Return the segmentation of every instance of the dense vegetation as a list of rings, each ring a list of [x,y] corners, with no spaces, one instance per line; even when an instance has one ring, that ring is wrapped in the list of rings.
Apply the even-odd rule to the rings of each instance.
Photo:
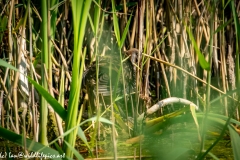
[[[1,0],[0,5],[1,10],[0,23],[0,113],[0,140],[2,144],[0,148],[0,153],[10,153],[20,159],[17,153],[22,152],[29,157],[65,158],[70,159],[74,158],[110,156],[114,159],[121,158],[135,158],[140,156],[151,159],[155,158],[166,159],[202,159],[206,157],[215,159],[224,158],[231,158],[240,159],[239,148],[239,98],[240,78],[239,53],[240,39],[239,8],[240,4],[237,0],[221,1],[201,1],[197,0],[187,1],[176,0],[171,1],[145,0],[134,1],[94,0],[67,0],[63,1],[55,0],[43,1],[31,0]],[[102,74],[102,67],[106,70],[109,82],[110,94],[107,100],[101,96],[98,76]],[[126,51],[133,48],[137,49],[138,62],[131,66],[132,58]],[[137,81],[132,83],[134,90],[128,91],[130,80]],[[116,88],[120,85],[122,91],[120,95]],[[128,72],[126,64],[132,67]],[[85,84],[86,76],[91,77]],[[5,159],[9,154],[0,156]],[[231,145],[227,144],[230,138]]]

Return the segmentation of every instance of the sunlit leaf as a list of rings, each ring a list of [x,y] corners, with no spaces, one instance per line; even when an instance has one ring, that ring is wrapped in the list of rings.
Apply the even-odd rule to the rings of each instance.
[[[121,38],[120,47],[121,49],[125,41],[127,34],[129,30],[130,23],[131,21],[132,15],[131,15],[127,23]]]
[[[211,152],[208,152],[209,157],[210,156],[215,160],[220,160],[216,155]]]
[[[201,139],[200,136],[201,138],[200,131],[200,130],[197,118],[196,113],[196,109],[194,105],[192,104],[190,104],[190,108],[192,116],[194,120],[195,124],[197,128],[199,139],[200,140]]]
[[[101,122],[112,125],[113,123],[107,119],[102,117],[100,117],[99,120]],[[80,123],[80,125],[82,125],[87,122],[96,121],[97,119],[96,115],[95,117],[90,118]]]
[[[113,14],[113,18],[114,32],[119,46],[121,46],[120,43],[121,43],[120,36],[120,32],[118,23],[118,19],[116,13],[115,4],[115,0],[112,0],[112,6]]]
[[[70,149],[76,157],[78,160],[84,160],[84,159],[81,155],[80,153],[79,155],[79,153],[73,146],[68,143],[66,142],[68,141],[64,141],[64,142]]]
[[[51,94],[47,91],[40,85],[29,77],[28,78],[29,82],[32,83],[37,90],[46,100],[52,107],[56,113],[58,113],[59,116],[64,120],[66,119],[67,111],[62,107],[64,106],[61,106],[55,98],[51,96]]]
[[[88,148],[90,148],[89,144],[88,143],[85,135],[81,127],[78,127],[78,132],[77,133],[79,137],[80,138],[81,138],[83,142],[87,145]]]
[[[34,141],[27,138],[26,139],[26,147],[27,147],[29,151],[38,152],[40,150],[42,151],[39,153],[43,153],[44,155],[48,155],[55,156],[56,158],[50,158],[53,159],[61,159],[63,158],[58,158],[56,156],[64,156],[57,151],[47,146],[45,146],[42,144]],[[22,145],[23,140],[23,136],[17,134],[4,128],[0,127],[0,137],[1,137],[10,141],[18,145],[23,147],[23,143]],[[68,158],[65,156],[66,159],[71,159],[69,158]]]
[[[5,61],[1,59],[0,60],[0,66],[1,66],[12,69],[12,70],[19,71],[19,70],[10,64]]]
[[[95,0],[96,5],[94,5],[94,32],[96,36],[99,28],[100,14],[100,10],[101,12],[100,8],[101,4],[100,0]]]
[[[239,133],[235,132],[237,131],[232,127],[230,126],[228,127],[229,129],[231,141],[232,146],[231,144],[233,150],[234,158],[236,160],[240,159],[240,154],[239,150],[240,146],[240,138]]]
[[[203,55],[199,49],[193,36],[192,33],[188,27],[187,26],[187,31],[192,44],[194,47],[194,49],[197,54],[199,61],[200,64],[202,68],[209,71],[210,69],[210,65],[205,59]]]

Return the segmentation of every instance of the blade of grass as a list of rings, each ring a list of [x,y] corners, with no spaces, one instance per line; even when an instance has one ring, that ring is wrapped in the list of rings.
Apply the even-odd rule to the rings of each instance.
[[[26,139],[26,143],[28,150],[35,152],[37,152],[41,149],[42,149],[41,151],[44,155],[49,156],[49,155],[54,156],[62,156],[62,158],[70,159],[72,158],[65,157],[65,154],[62,154],[62,155],[57,151],[51,148],[41,144],[41,143],[36,142],[27,138]],[[2,137],[20,146],[23,146],[22,141],[23,137],[22,136],[15,133],[4,128],[0,127],[0,129],[1,137]],[[54,159],[60,159],[60,157],[58,158],[51,158]],[[42,158],[44,158],[43,156]]]
[[[205,59],[203,55],[199,49],[195,40],[191,31],[188,27],[186,27],[190,40],[194,47],[195,51],[196,52],[199,59],[199,62],[202,68],[206,70],[210,70],[210,65]]]
[[[83,0],[81,1],[77,0],[71,0],[72,6],[73,22],[74,26],[73,25],[74,32],[74,39],[73,62],[73,66],[72,81],[70,87],[70,92],[68,110],[66,122],[65,130],[68,130],[72,128],[77,125],[78,108],[79,100],[80,89],[82,81],[83,65],[84,67],[85,55],[86,51],[84,52],[82,51],[82,47],[84,38],[86,25],[88,16],[88,14],[91,4],[92,0]],[[67,136],[65,137],[65,141],[71,145],[71,146],[75,146],[77,131],[78,130],[75,130]],[[72,157],[73,157],[73,153],[71,149],[65,144],[64,143],[63,149],[67,156]]]
[[[48,56],[49,58],[48,41],[48,18],[47,14],[48,12],[47,1],[41,1],[41,13],[42,17],[41,30],[42,45],[41,52],[41,78],[42,76],[41,81],[42,88],[43,86],[45,90],[48,90],[48,83],[46,77],[45,69],[47,70],[49,69],[49,65],[48,63],[49,61]],[[41,98],[40,109],[39,131],[39,141],[43,144],[47,145],[48,142],[47,137],[47,128],[46,130],[48,115],[48,106],[47,101],[43,98]]]
[[[37,90],[53,108],[56,113],[65,121],[66,120],[67,112],[64,108],[64,107],[59,104],[57,100],[53,97],[51,95],[48,91],[44,90],[46,89],[44,88],[35,81],[33,80],[29,77],[28,76],[28,81],[34,85],[34,86]]]
[[[112,4],[112,9],[113,15],[112,13],[113,17],[114,31],[116,39],[117,39],[118,46],[121,46],[120,33],[118,22],[118,17],[117,19],[115,4],[115,0],[111,0]]]
[[[131,23],[132,13],[127,23],[121,38],[120,44],[120,48],[122,48],[123,44],[124,45],[127,34],[129,30],[130,23],[130,21]]]

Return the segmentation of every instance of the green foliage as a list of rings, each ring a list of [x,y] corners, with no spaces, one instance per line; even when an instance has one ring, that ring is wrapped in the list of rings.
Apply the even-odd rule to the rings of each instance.
[[[19,70],[15,67],[8,63],[2,59],[0,59],[0,65],[4,67],[9,68],[11,69],[19,72]]]
[[[209,71],[210,69],[210,65],[205,59],[205,58],[199,49],[192,33],[191,31],[187,26],[187,31],[191,42],[195,50],[195,52],[196,52],[199,59],[199,62],[202,68]]]
[[[65,157],[65,159],[72,159],[67,157],[66,156],[65,154],[61,154],[57,151],[49,147],[42,144],[26,138],[26,146],[30,152],[31,151],[46,154],[44,155],[48,156],[50,155],[56,157],[54,158],[50,158],[53,159],[61,159]],[[0,129],[1,137],[2,137],[20,146],[23,146],[23,143],[24,137],[15,133],[4,128],[0,127]],[[62,157],[56,158],[58,156],[64,156],[61,158]]]
[[[4,31],[5,32],[7,25],[7,17],[5,16],[1,17],[0,18],[0,44],[2,41]]]
[[[83,43],[85,32],[86,25],[88,14],[91,4],[91,0],[80,1],[76,0],[71,0],[72,4],[73,24],[74,24],[73,28],[74,34],[73,65],[73,70],[71,86],[68,109],[66,124],[66,130],[68,130],[72,128],[77,125],[78,106],[79,102],[79,97],[82,80],[83,67],[84,65],[86,51],[84,52],[82,51]],[[76,138],[76,131],[73,132],[69,134],[71,135],[66,136],[66,143],[64,144],[69,144],[73,146],[75,146]],[[64,145],[64,150],[68,156],[72,157],[72,150],[66,145]]]
[[[235,87],[234,76],[237,80],[235,88],[240,88],[239,67],[240,26],[237,11],[237,1],[230,0],[221,2],[213,1],[198,4],[186,3],[182,5],[173,5],[169,3],[156,3],[156,1],[145,1],[145,5],[138,2],[89,0],[55,1],[42,1],[38,3],[29,0],[27,8],[24,0],[18,4],[11,4],[1,5],[2,9],[0,20],[0,30],[1,54],[0,65],[9,68],[11,72],[1,68],[0,73],[4,80],[1,87],[5,87],[3,99],[4,110],[2,123],[8,122],[6,126],[12,128],[20,126],[21,136],[0,126],[0,136],[24,148],[24,139],[26,142],[28,151],[41,152],[45,154],[66,154],[69,160],[75,156],[78,159],[83,159],[82,155],[74,147],[78,136],[90,152],[93,157],[92,150],[96,140],[98,128],[104,123],[113,128],[111,134],[113,143],[117,142],[114,134],[122,131],[127,135],[131,135],[132,129],[131,123],[136,126],[139,136],[149,135],[154,137],[150,146],[157,146],[156,154],[162,156],[162,159],[187,159],[183,156],[191,154],[198,155],[198,159],[203,159],[209,156],[215,159],[219,159],[212,149],[219,144],[226,133],[230,132],[233,155],[235,159],[239,159],[239,130],[231,124],[240,124],[233,115],[236,108],[228,104],[238,103],[239,89],[227,92]],[[196,111],[193,106],[181,108],[170,113],[164,113],[169,109],[164,108],[161,117],[157,113],[144,119],[144,115],[146,107],[146,101],[143,102],[142,114],[140,112],[140,105],[134,106],[135,101],[125,95],[116,95],[115,87],[111,88],[111,107],[112,121],[102,118],[99,100],[97,102],[97,116],[82,122],[82,115],[84,108],[88,107],[88,102],[82,102],[82,86],[83,70],[96,59],[96,78],[99,73],[99,59],[102,46],[110,48],[107,54],[118,52],[121,65],[111,86],[117,86],[121,75],[124,80],[123,63],[127,58],[122,60],[122,51],[130,47],[143,48],[143,64],[138,68],[140,73],[139,81],[144,82],[144,84],[139,83],[139,94],[152,102],[159,101],[159,98],[168,98],[169,95],[191,99],[193,103],[201,101],[203,105],[209,112]],[[18,49],[23,46],[28,50],[28,46],[33,46],[33,52],[29,51],[33,56],[29,58],[27,51],[25,56],[31,66],[33,61],[36,75],[42,72],[41,77],[43,83],[39,85],[32,77],[27,76],[28,80],[41,96],[41,109],[37,108],[36,112],[40,111],[40,120],[37,114],[35,119],[40,126],[40,144],[26,137],[26,133],[21,129],[27,127],[21,124],[21,118],[13,118],[17,114],[13,112],[14,108],[7,102],[13,96],[11,92],[17,90],[11,86],[14,76],[19,70],[10,64],[18,66],[17,58],[19,54]],[[50,105],[64,123],[64,133],[48,143],[46,133],[48,104]],[[137,124],[128,117],[125,119],[118,114],[119,107],[115,102],[121,100],[130,101],[141,116]],[[57,86],[54,95],[58,96],[59,102],[47,91],[56,84],[50,79],[56,75],[50,72],[54,71],[61,71],[61,90]],[[220,102],[225,106],[225,112],[232,111],[224,115],[210,112],[217,112],[210,109]],[[198,149],[179,145],[184,142],[184,136],[187,132],[192,134],[196,137],[186,139],[192,144]],[[90,129],[91,142],[89,143],[82,128],[83,124],[87,125],[91,123],[95,126]],[[204,135],[210,136],[209,132],[217,132],[213,143],[209,145],[203,144],[209,140],[204,138]],[[235,68],[228,68],[225,62],[232,52],[226,51],[233,51],[232,62],[235,63]],[[220,86],[214,88],[210,83],[213,76],[218,76]],[[168,148],[156,142],[159,137],[166,140],[172,146]],[[19,45],[19,37],[26,39],[26,44]],[[210,63],[214,58],[220,67],[218,68]],[[140,20],[145,19],[142,27],[138,26]],[[111,70],[115,64],[111,63],[106,68]],[[104,116],[110,112],[109,107],[103,112]],[[166,152],[160,155],[160,145],[162,150],[167,148]],[[68,67],[61,64],[65,57]],[[26,35],[22,34],[22,28],[26,28]],[[63,146],[56,144],[63,139]],[[57,150],[52,149],[49,145],[55,145]],[[56,42],[56,46],[52,46],[51,40]],[[203,79],[208,72],[207,82]],[[210,101],[215,94],[219,97]],[[145,39],[140,40],[140,32]],[[98,91],[98,78],[95,85]],[[178,138],[174,139],[175,134],[180,134]],[[216,53],[217,56],[212,58],[212,53]],[[26,23],[29,17],[30,27]],[[213,89],[220,94],[212,93]],[[228,73],[230,69],[236,73]],[[66,72],[71,73],[66,78]],[[114,150],[115,156],[119,150]],[[56,52],[54,47],[61,50]],[[219,105],[217,111],[222,110]],[[195,21],[190,25],[192,18]],[[170,90],[167,83],[171,84]],[[63,103],[67,104],[66,110]],[[119,133],[119,139],[123,137]],[[209,61],[205,60],[208,55]],[[125,103],[126,108],[130,105]],[[13,122],[9,123],[10,117]],[[127,82],[123,80],[124,86]],[[41,23],[41,30],[38,29]],[[67,12],[72,10],[72,14]],[[207,53],[206,58],[203,53]],[[204,147],[199,147],[200,143]]]
[[[233,149],[234,159],[240,159],[240,155],[239,151],[240,145],[240,139],[238,131],[237,133],[236,131],[232,126],[228,126],[228,127],[230,134],[231,140],[231,144]]]
[[[55,98],[51,96],[51,93],[50,95],[48,91],[47,91],[40,85],[35,81],[33,80],[29,77],[28,78],[29,82],[32,83],[42,97],[44,97],[47,102],[52,106],[54,110],[64,121],[66,120],[67,112],[63,107],[64,106],[61,106]]]

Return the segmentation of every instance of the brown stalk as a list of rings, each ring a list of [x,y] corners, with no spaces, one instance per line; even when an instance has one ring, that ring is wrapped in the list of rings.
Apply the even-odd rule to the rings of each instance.
[[[15,72],[15,77],[13,87],[13,92],[14,106],[14,110],[15,118],[16,118],[15,120],[17,133],[19,133],[19,125],[18,120],[19,122],[18,117],[19,119],[18,110],[18,101],[17,90],[19,79],[20,74],[19,72]],[[20,40],[20,45],[18,47],[20,55],[19,53],[17,57],[18,58],[17,61],[17,68],[19,68],[21,61],[21,53],[22,55],[24,51],[22,49],[22,45],[24,45],[23,42],[24,37],[22,36],[25,36],[25,25],[23,25],[22,28],[20,35],[21,35]]]
[[[15,1],[13,0],[11,2],[9,14],[8,25],[8,33],[9,31],[8,35],[9,53],[9,59],[10,61],[14,60],[11,58],[13,57],[12,52],[13,51],[12,46],[12,41],[13,43],[12,36],[12,18],[13,10],[15,3]],[[18,134],[19,132],[18,115],[17,98],[17,86],[18,82],[19,74],[20,73],[16,72],[14,84],[12,88],[13,95],[14,99],[14,108],[13,106],[16,122],[15,127]],[[17,64],[21,63],[19,61],[21,60],[21,56],[19,55],[20,58],[19,59]],[[7,73],[9,69],[7,69],[6,73]],[[8,75],[6,74],[4,74],[6,75]]]
[[[134,48],[135,36],[137,28],[137,22],[138,14],[138,10],[136,10],[133,23],[132,29],[132,33],[130,39],[130,45],[129,43],[130,47],[128,48]]]
[[[151,48],[152,34],[152,13],[153,5],[153,1],[151,0],[149,5],[148,0],[146,4],[147,4],[146,18],[147,24],[146,23],[148,29],[147,30],[148,33],[146,34],[147,36],[147,41],[148,45],[147,50],[147,54],[149,55],[151,54],[151,50],[152,46]],[[150,63],[150,59],[148,59],[147,61],[146,59],[146,64],[144,66],[145,74],[143,78],[143,93],[144,97],[149,97],[148,86],[149,88],[149,73]]]
[[[38,125],[37,120],[36,116],[37,118],[37,113],[35,107],[35,95],[34,88],[33,84],[31,85],[30,86],[30,92],[32,101],[31,102],[32,121],[33,125],[32,126],[33,138],[37,143],[38,141],[38,136],[37,127]],[[32,79],[34,79],[33,74],[35,74],[35,71],[32,63],[33,55],[33,50],[32,43],[33,45],[32,36],[33,36],[32,33],[32,25],[31,16],[31,12],[28,12],[29,26],[29,44],[30,60],[30,75]],[[30,7],[29,5],[28,7]]]
[[[71,78],[70,74],[68,70],[68,66],[66,61],[61,51],[53,40],[51,38],[51,41],[55,48],[57,52],[58,52],[63,63],[64,68],[66,73],[66,75],[70,82],[71,82]]]
[[[2,86],[4,91],[7,96],[8,100],[10,104],[10,106],[13,106],[13,103],[11,98],[6,87],[5,86],[5,85],[1,77],[0,78],[1,86]]]
[[[143,55],[151,59],[159,62],[172,67],[177,69],[187,74],[201,82],[205,84],[208,84],[206,83],[208,82],[204,81],[198,77],[187,71],[180,67],[165,61],[159,59],[152,56],[150,56],[146,54],[143,53]],[[219,89],[211,85],[210,86],[210,87],[220,93],[225,94],[226,94],[226,93]]]
[[[221,31],[219,35],[220,39],[220,53],[221,69],[221,74],[219,74],[223,77],[221,78],[222,82],[222,88],[225,93],[226,91],[230,89],[228,89],[228,85],[226,81],[227,72],[226,69],[226,54],[225,50],[226,46],[224,33],[224,31],[225,30]],[[225,97],[224,96],[223,103],[225,107],[225,115],[228,116],[227,98]]]
[[[198,16],[201,16],[199,17],[201,25],[203,28],[203,32],[205,36],[207,43],[208,43],[210,39],[209,34],[209,33],[206,28],[203,21],[203,17],[201,15],[202,12],[200,12],[199,7],[199,5],[198,5],[196,0],[194,0],[195,7],[197,12]]]
[[[143,52],[143,48],[144,44],[143,41],[144,25],[144,19],[145,7],[146,1],[144,0],[139,0],[138,3],[138,47],[139,53],[142,53]],[[135,106],[138,106],[139,102],[138,94],[142,92],[141,89],[140,84],[141,86],[141,82],[137,81],[136,84],[136,101],[137,105]],[[137,70],[136,78],[137,80],[140,79],[141,75],[139,72],[139,70]],[[140,61],[141,57],[140,59],[140,54],[138,54],[138,58]],[[140,62],[138,60],[138,66],[140,66]],[[138,109],[136,112],[138,113]]]
[[[158,39],[157,35],[155,18],[155,12],[153,12],[153,37],[154,43],[156,47],[156,51],[155,58],[157,57],[158,59],[162,60],[159,47],[158,43]],[[170,89],[169,86],[165,70],[164,66],[161,62],[160,65],[162,72],[163,77],[167,92],[168,96],[171,97]],[[161,33],[164,34],[164,32]],[[162,37],[163,39],[163,36]]]

